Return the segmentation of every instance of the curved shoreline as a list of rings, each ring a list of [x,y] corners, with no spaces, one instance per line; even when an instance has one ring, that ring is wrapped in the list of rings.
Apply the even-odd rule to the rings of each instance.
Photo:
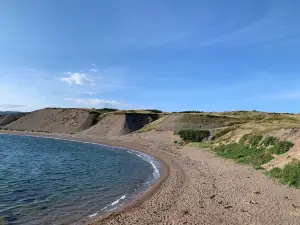
[[[163,183],[167,178],[169,174],[169,168],[163,159],[162,159],[156,155],[154,155],[145,150],[138,148],[132,148],[126,147],[124,143],[120,144],[116,144],[114,140],[107,139],[97,140],[90,141],[88,140],[90,136],[73,136],[65,134],[52,134],[32,132],[16,131],[0,131],[0,135],[13,135],[33,137],[40,138],[46,138],[58,140],[69,141],[87,144],[94,144],[109,147],[113,147],[122,150],[133,152],[140,152],[150,156],[158,162],[160,166],[159,174],[159,178],[153,181],[147,189],[139,193],[136,197],[125,202],[125,204],[120,206],[114,210],[103,213],[99,212],[99,217],[98,215],[94,218],[84,219],[79,223],[90,224],[97,223],[108,219],[121,213],[137,206],[145,201],[160,188]],[[56,136],[64,136],[62,138]],[[143,158],[142,160],[147,160]]]
[[[162,175],[159,180],[140,196],[129,204],[122,207],[116,212],[106,214],[102,219],[93,221],[85,221],[90,225],[142,225],[157,224],[161,225],[170,224],[178,225],[185,224],[222,224],[226,225],[253,224],[269,225],[278,224],[284,224],[299,225],[300,217],[300,190],[284,186],[275,181],[267,179],[262,172],[215,156],[211,151],[189,147],[177,147],[169,142],[169,144],[158,138],[159,132],[152,136],[148,135],[148,139],[134,135],[120,136],[115,139],[106,139],[93,136],[78,135],[74,136],[57,134],[51,134],[51,136],[69,139],[74,139],[136,150],[149,154],[159,161],[164,168]],[[12,134],[27,134],[23,132],[4,132]],[[37,136],[44,136],[40,134],[33,133]]]

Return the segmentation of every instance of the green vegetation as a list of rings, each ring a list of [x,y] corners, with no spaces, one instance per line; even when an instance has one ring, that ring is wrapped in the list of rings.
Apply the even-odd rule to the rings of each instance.
[[[203,141],[203,139],[208,138],[210,135],[210,131],[206,130],[180,130],[178,133],[178,134],[184,141],[188,141],[199,142]]]
[[[114,112],[119,110],[118,109],[112,108],[103,108],[99,109],[93,109],[100,113]]]
[[[187,146],[198,148],[210,148],[212,147],[212,143],[210,142],[189,142]]]
[[[278,142],[277,144],[275,144],[273,148],[271,148],[272,153],[275,154],[279,155],[280,154],[286,153],[291,148],[295,145],[294,144],[288,141],[282,141]]]
[[[185,123],[212,123],[216,124],[217,123],[221,124],[226,121],[234,120],[235,119],[230,117],[218,115],[204,114],[192,114],[186,113],[188,114],[184,114],[180,122]]]
[[[262,141],[261,145],[266,148],[270,146],[274,146],[277,142],[278,144],[278,140],[277,138],[272,136],[269,136],[267,137]]]
[[[180,111],[178,112],[171,112],[174,113],[203,113],[203,111]]]
[[[163,113],[163,111],[155,109],[146,109],[142,110],[145,111],[155,113]]]
[[[271,154],[275,154],[277,155],[285,153],[291,149],[294,145],[292,142],[288,141],[281,141],[275,137],[269,136],[265,138],[264,139],[262,135],[256,135],[246,134],[240,139],[239,143],[245,146],[253,148],[259,148],[268,149],[268,150]]]
[[[261,135],[253,135],[249,140],[250,147],[255,148],[257,148],[259,144],[263,138],[263,136]]]
[[[265,138],[261,135],[256,135],[246,134],[241,138],[239,143],[230,144],[219,146],[214,149],[217,155],[221,156],[221,157],[233,159],[236,162],[250,165],[256,168],[260,168],[261,165],[266,163],[273,159],[273,154],[278,154],[276,155],[282,154],[288,151],[292,146],[293,148],[293,143],[286,141],[281,141],[274,137],[267,137]]]
[[[142,114],[156,114],[158,113],[154,113],[150,111],[142,110],[119,110],[112,113],[116,114],[114,115],[120,115],[133,113]]]
[[[280,183],[285,184],[298,188],[300,188],[300,163],[299,161],[295,161],[288,164],[282,169],[278,168],[274,168],[271,170],[266,172],[266,175],[271,178],[276,179],[280,181]]]
[[[235,162],[240,163],[247,164],[252,166],[255,168],[260,168],[261,165],[266,163],[273,159],[272,155],[269,152],[262,149],[248,147],[241,144],[235,143],[234,144],[224,145],[218,147],[214,149],[217,155],[226,158],[233,159]]]

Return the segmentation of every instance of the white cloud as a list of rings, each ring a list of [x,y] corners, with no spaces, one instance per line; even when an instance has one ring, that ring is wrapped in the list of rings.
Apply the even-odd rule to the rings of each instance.
[[[60,80],[70,85],[75,84],[79,85],[88,84],[95,85],[93,80],[88,78],[86,74],[84,73],[76,73],[66,72],[65,75],[68,75],[68,77],[64,77],[60,78]]]
[[[95,98],[84,99],[80,98],[64,98],[65,101],[70,101],[78,104],[90,106],[105,107],[110,107],[123,106],[126,105],[113,100],[106,100]]]
[[[98,69],[94,68],[92,68],[88,71],[93,72],[98,72]]]

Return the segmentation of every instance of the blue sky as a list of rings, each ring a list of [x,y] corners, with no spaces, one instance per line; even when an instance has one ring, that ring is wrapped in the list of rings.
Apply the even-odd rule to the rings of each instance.
[[[45,107],[76,107],[91,108],[114,107],[123,109],[134,108],[155,108],[167,111],[192,110],[217,111],[234,110],[255,110],[289,112],[300,112],[300,16],[299,12],[300,2],[296,0],[209,0],[205,1],[197,0],[127,0],[112,0],[108,1],[96,0],[81,1],[77,0],[29,0],[23,1],[11,0],[0,2],[0,110],[13,110],[28,111]]]

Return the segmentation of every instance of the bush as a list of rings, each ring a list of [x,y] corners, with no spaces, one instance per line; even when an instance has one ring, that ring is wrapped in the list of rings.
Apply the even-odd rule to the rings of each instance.
[[[178,133],[178,134],[184,141],[188,141],[199,142],[203,141],[203,139],[208,138],[210,135],[210,131],[206,130],[180,130]]]
[[[291,148],[295,145],[291,142],[287,141],[281,141],[273,147],[270,151],[271,151],[271,153],[279,155],[279,154],[283,154],[290,150],[290,148]]]
[[[271,178],[278,179],[282,184],[286,184],[293,187],[300,188],[300,162],[298,161],[294,162],[292,162],[288,164],[282,169],[278,168],[274,168],[266,173],[267,176]]]
[[[277,138],[272,136],[269,136],[265,138],[262,142],[262,146],[268,148],[266,147],[273,146],[277,143],[278,143],[278,139]]]
[[[118,109],[112,108],[103,108],[99,109],[94,109],[97,111],[101,113],[113,112],[118,111]]]
[[[154,113],[163,113],[163,111],[162,110],[152,109],[146,109],[143,111],[148,111]]]
[[[260,142],[263,138],[263,136],[259,135],[255,135],[253,136],[249,139],[249,141],[250,147],[254,148],[258,147],[258,146]]]

